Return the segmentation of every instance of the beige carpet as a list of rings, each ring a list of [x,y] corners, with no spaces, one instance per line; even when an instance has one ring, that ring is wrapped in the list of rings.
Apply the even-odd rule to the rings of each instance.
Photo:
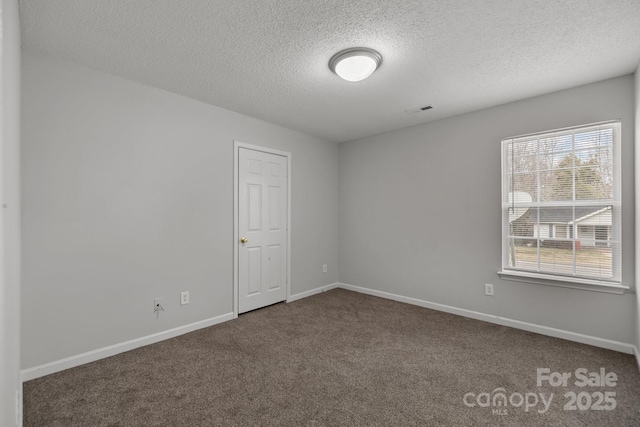
[[[306,426],[354,425],[359,426],[464,426],[487,425],[540,426],[640,426],[640,375],[633,356],[504,327],[343,290],[334,290],[295,302],[276,305],[242,315],[239,319],[25,383],[25,426]],[[616,385],[578,387],[575,371],[582,368],[599,373],[602,368],[617,375]],[[571,374],[566,387],[535,384],[538,367]],[[491,397],[499,393],[503,387],[508,406],[493,405]],[[553,397],[546,413],[539,394],[548,402],[551,392]],[[570,399],[572,391],[578,399],[572,411]]]

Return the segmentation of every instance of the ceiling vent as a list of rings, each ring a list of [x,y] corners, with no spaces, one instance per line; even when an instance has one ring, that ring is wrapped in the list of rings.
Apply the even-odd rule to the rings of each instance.
[[[433,106],[432,105],[428,105],[428,106],[411,109],[405,110],[406,113],[410,114],[414,114],[429,110],[433,108]]]

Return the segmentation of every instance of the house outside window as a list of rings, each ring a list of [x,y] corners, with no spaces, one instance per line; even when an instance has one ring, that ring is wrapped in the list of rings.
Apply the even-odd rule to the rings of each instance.
[[[612,121],[509,138],[502,140],[503,271],[563,281],[586,282],[605,285],[621,283],[621,262],[620,121]]]

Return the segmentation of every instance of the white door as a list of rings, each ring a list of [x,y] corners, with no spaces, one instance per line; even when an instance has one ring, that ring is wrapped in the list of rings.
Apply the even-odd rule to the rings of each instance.
[[[242,313],[285,300],[287,296],[287,173],[287,157],[239,147],[238,188],[238,228],[240,241],[238,245],[238,312]]]

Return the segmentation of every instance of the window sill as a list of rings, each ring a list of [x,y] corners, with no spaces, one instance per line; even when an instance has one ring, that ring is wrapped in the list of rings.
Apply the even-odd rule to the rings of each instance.
[[[629,291],[630,287],[610,282],[586,279],[568,277],[552,276],[548,275],[521,271],[503,270],[498,272],[500,278],[506,280],[537,284],[551,286],[561,287],[614,294],[623,294]]]

